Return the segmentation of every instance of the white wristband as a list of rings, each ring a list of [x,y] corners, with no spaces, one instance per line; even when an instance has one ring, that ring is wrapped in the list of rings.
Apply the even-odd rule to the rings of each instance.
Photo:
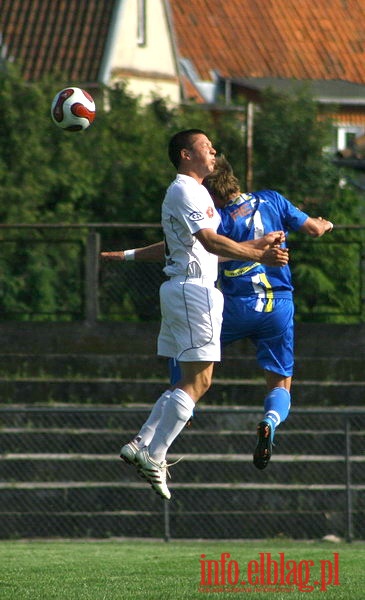
[[[131,261],[135,260],[135,249],[131,249],[129,250],[125,250],[124,253],[124,257],[125,261]]]
[[[333,229],[333,223],[329,221],[331,227],[330,228],[328,231],[331,232]]]

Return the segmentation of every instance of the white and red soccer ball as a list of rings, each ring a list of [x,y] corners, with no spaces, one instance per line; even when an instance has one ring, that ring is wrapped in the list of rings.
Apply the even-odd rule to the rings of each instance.
[[[58,92],[53,99],[51,107],[51,114],[53,122],[62,129],[73,132],[87,129],[95,119],[96,110],[94,101],[91,95],[86,91],[77,87],[68,87]]]

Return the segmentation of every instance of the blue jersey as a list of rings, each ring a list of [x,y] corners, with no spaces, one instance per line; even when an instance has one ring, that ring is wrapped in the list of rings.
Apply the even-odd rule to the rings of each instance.
[[[282,230],[287,235],[289,230],[296,231],[302,226],[309,216],[297,208],[278,192],[271,190],[266,190],[256,193],[242,194],[219,211],[221,218],[221,223],[217,232],[239,242],[257,239],[270,232]],[[229,295],[242,297],[259,296],[267,301],[277,298],[291,298],[293,289],[289,265],[282,267],[269,267],[256,262],[245,262],[234,260],[230,260],[220,263],[218,285],[225,297]]]

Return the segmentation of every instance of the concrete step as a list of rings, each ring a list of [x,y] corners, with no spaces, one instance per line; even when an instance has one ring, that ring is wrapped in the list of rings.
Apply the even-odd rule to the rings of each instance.
[[[294,372],[293,376],[295,380],[318,380],[319,382],[352,381],[362,381],[364,378],[364,361],[361,354],[354,357],[347,357],[329,356],[331,357],[297,355],[295,359]],[[216,365],[214,371],[214,377],[220,379],[225,378],[238,379],[262,378],[262,372],[257,363],[256,358],[252,355],[243,354],[235,356],[229,353],[223,355],[222,362]]]
[[[266,517],[260,512],[251,515],[241,511],[236,513],[219,513],[209,514],[198,512],[171,515],[170,530],[172,539],[226,539],[228,531],[230,539],[265,539],[278,537],[302,540],[320,539],[334,531],[345,538],[346,528],[342,511],[329,513],[325,511],[305,513],[288,512],[284,511],[279,514],[271,514]],[[164,538],[164,517],[160,514],[148,514],[136,512],[126,513],[119,512],[103,513],[66,513],[53,514],[51,521],[45,513],[27,513],[5,514],[0,522],[0,539],[29,538],[137,538]],[[354,527],[359,534],[360,539],[364,538],[365,530],[362,515],[353,514]]]
[[[245,510],[249,513],[259,511],[272,513],[276,511],[336,511],[340,505],[344,505],[346,500],[346,486],[338,484],[328,485],[324,484],[310,485],[299,484],[267,483],[181,483],[172,482],[169,486],[172,492],[172,501],[169,507],[171,511],[189,512],[194,506],[197,511],[202,505],[207,513],[220,512],[223,506],[226,513]],[[69,482],[59,482],[19,483],[13,482],[8,484],[0,483],[0,514],[27,512],[39,513],[46,512],[50,514],[72,512],[80,513],[80,508],[85,513],[126,511],[133,512],[161,513],[161,499],[143,482],[130,483],[116,482],[85,482],[81,483]],[[353,486],[353,508],[356,512],[363,507],[365,499],[365,484]]]
[[[245,454],[219,455],[215,454],[197,455],[191,454],[185,455],[183,460],[173,467],[173,481],[177,483],[185,482],[236,483],[244,482],[248,483],[271,482],[317,484],[333,484],[346,481],[346,465],[344,455],[292,455],[275,453],[272,458],[268,467],[263,471],[257,470],[252,463],[252,454]],[[0,481],[38,482],[46,480],[51,482],[66,481],[84,482],[89,481],[115,481],[133,482],[139,479],[135,468],[128,466],[115,455],[55,454],[8,454],[0,456]],[[365,455],[351,457],[352,483],[362,484],[365,464]],[[181,457],[170,452],[168,461],[173,462]]]
[[[0,539],[29,538],[94,538],[98,539],[114,537],[131,538],[164,538],[164,519],[162,513],[141,513],[137,511],[126,513],[119,511],[102,513],[96,512],[54,513],[51,520],[48,514],[39,512],[3,513],[0,520]]]
[[[258,508],[256,512],[239,511],[234,513],[224,513],[226,512],[208,514],[207,519],[204,511],[172,515],[170,527],[174,538],[186,538],[186,532],[190,532],[195,539],[213,538],[226,538],[229,531],[229,539],[253,539],[288,538],[301,540],[306,539],[321,539],[326,535],[335,533],[344,538],[346,534],[346,524],[343,510],[329,513],[325,511],[316,511],[302,512],[292,511],[272,512],[266,515]],[[365,529],[361,511],[354,515],[353,524],[360,536],[364,534]]]
[[[45,322],[3,322],[1,326],[2,346],[2,353],[26,353],[45,354],[52,353],[73,354],[77,353],[118,354],[147,354],[154,355],[156,351],[156,341],[159,329],[159,323],[143,323],[99,322],[91,325],[84,322],[63,323]],[[365,341],[365,323],[353,324],[313,323],[295,323],[296,355],[319,357],[347,357],[351,358],[362,355]],[[243,340],[231,345],[229,355],[239,355],[252,354],[252,344],[247,340]]]
[[[113,322],[107,323],[103,322],[90,325],[84,322],[61,323],[49,322],[1,322],[2,352],[13,353],[45,354],[52,353],[68,354],[83,353],[111,354],[126,353],[149,354],[154,355],[156,351],[156,341],[160,323],[125,323]]]
[[[132,403],[143,404],[148,404],[155,400],[168,386],[167,380],[155,379],[84,378],[67,381],[56,379],[29,378],[25,379],[13,378],[0,378],[0,397],[3,403],[87,403],[124,405]],[[302,381],[294,380],[292,387],[292,403],[302,407],[317,406],[335,406],[339,407],[358,406],[363,406],[365,381],[352,381],[323,382],[308,380]],[[261,403],[265,394],[265,385],[263,380],[251,380],[215,379],[211,388],[202,400],[210,404],[239,405],[257,405]]]
[[[325,490],[323,498],[338,500],[338,504],[331,504],[330,510],[320,498],[317,504],[313,501],[314,497],[304,491],[288,491],[280,495],[266,488],[260,492],[248,488],[241,496],[238,489],[223,490],[214,498],[212,490],[172,488],[173,495],[168,507],[154,493],[150,488],[145,485],[138,490],[120,487],[112,502],[109,494],[105,495],[100,487],[94,494],[88,489],[80,490],[79,498],[73,495],[72,490],[52,490],[38,488],[37,499],[29,500],[29,494],[34,494],[33,490],[28,489],[25,496],[17,498],[17,489],[7,500],[14,504],[0,508],[0,538],[88,537],[100,538],[111,537],[165,537],[166,508],[169,512],[169,529],[173,538],[191,538],[195,539],[222,538],[238,539],[287,537],[297,539],[317,539],[334,532],[343,538],[346,533],[346,519],[343,509],[343,491]],[[354,527],[359,539],[363,539],[365,530],[362,507],[353,509],[352,517]],[[132,507],[130,503],[138,498],[138,504]],[[285,495],[287,499],[286,505],[281,504]],[[210,501],[207,509],[203,499]],[[94,507],[87,499],[93,499]],[[38,508],[34,505],[38,500]]]
[[[84,430],[60,429],[40,429],[32,430],[20,428],[12,429],[0,429],[0,444],[1,454],[33,454],[37,453],[44,454],[51,452],[57,454],[73,454],[80,452],[87,454],[118,454],[121,446],[128,441],[136,434],[136,430],[122,430],[116,431],[105,429]],[[205,454],[213,451],[219,454],[248,454],[253,451],[256,443],[255,428],[251,430],[238,431],[220,431],[218,436],[214,431],[191,430],[185,431],[174,442],[173,449],[175,454]],[[278,429],[275,438],[275,452],[291,454],[317,454],[322,455],[345,454],[346,440],[345,432],[340,430],[333,430],[292,431],[291,432],[289,423]],[[365,454],[365,429],[352,433],[352,444],[358,454]]]
[[[126,437],[132,432],[136,433],[147,418],[152,408],[151,404],[125,406],[78,404],[55,404],[0,404],[0,430],[14,429],[33,431],[51,429],[71,430],[75,432],[82,430],[109,430],[119,431],[122,438],[124,431]],[[294,405],[286,422],[278,430],[278,435],[284,432],[306,432],[313,433],[323,431],[344,432],[347,420],[352,433],[365,431],[365,410],[361,407],[352,406],[345,408],[330,407],[332,408],[298,408]],[[182,431],[184,436],[188,434],[197,435],[197,432],[215,433],[226,432],[254,432],[258,421],[262,417],[263,411],[261,402],[255,405],[234,405],[230,406],[208,405],[200,401],[194,412],[193,426],[190,430],[186,428]]]
[[[73,378],[117,378],[130,377],[132,372],[134,377],[141,378],[147,374],[151,377],[158,377],[167,379],[168,373],[167,360],[152,354],[107,354],[85,353],[66,354],[62,353],[54,354],[6,353],[8,354],[0,354],[0,376],[6,378],[27,378],[40,377],[44,379],[49,378],[60,378],[67,381]]]
[[[6,353],[0,355],[0,377],[7,379],[14,379],[38,378],[47,379],[58,378],[66,381],[81,378],[91,379],[96,378],[130,378],[131,372],[137,380],[146,377],[167,380],[168,375],[167,360],[152,354],[107,354],[85,353],[65,354],[61,353],[53,354]],[[363,359],[360,354],[355,357],[319,357],[315,359],[309,356],[298,356],[296,360],[294,377],[298,380],[317,380],[321,382],[340,381],[362,381],[364,377]],[[254,356],[248,353],[239,356],[224,354],[223,361],[215,366],[214,379],[262,379],[263,375]]]

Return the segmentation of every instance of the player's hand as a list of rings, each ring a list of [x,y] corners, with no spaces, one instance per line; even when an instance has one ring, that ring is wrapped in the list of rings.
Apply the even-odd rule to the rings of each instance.
[[[264,250],[260,262],[268,266],[281,267],[287,265],[289,261],[289,252],[287,248],[282,248],[275,246],[276,247],[271,247]]]
[[[125,259],[124,251],[112,251],[110,252],[102,252],[100,253],[100,257],[104,260],[113,260],[124,261]]]
[[[334,226],[332,222],[322,217],[308,217],[299,230],[305,233],[310,236],[315,238],[323,236],[326,233],[332,231]]]
[[[275,231],[271,232],[256,240],[257,247],[263,250],[267,249],[271,247],[278,246],[285,242],[285,233],[282,231]]]
[[[325,232],[330,232],[332,231],[334,226],[332,222],[322,217],[318,217],[317,220],[322,222],[323,225],[325,229]]]

